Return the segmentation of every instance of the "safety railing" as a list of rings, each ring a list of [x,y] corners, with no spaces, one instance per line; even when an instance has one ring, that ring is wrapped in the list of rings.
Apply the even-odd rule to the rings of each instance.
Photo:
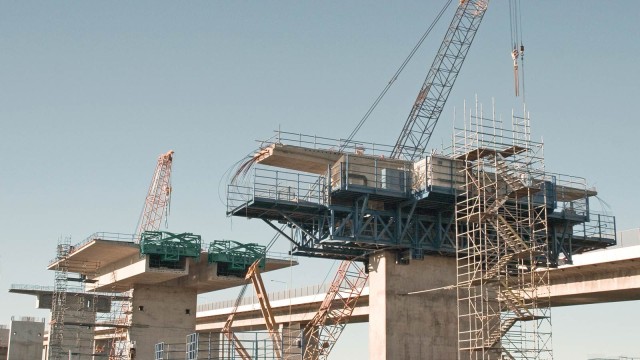
[[[640,228],[633,228],[635,229],[630,229],[617,232],[616,240],[617,242],[616,247],[640,246]]]
[[[279,252],[267,252],[266,256],[268,260],[269,259],[283,260],[295,262],[299,261],[297,256],[293,256],[287,253]]]
[[[11,316],[11,321],[33,322],[35,322],[45,323],[46,322],[46,318],[40,318],[32,316],[21,316],[19,317]]]
[[[302,147],[349,153],[364,154],[376,156],[389,157],[393,150],[393,146],[362,141],[342,139],[336,139],[305,134],[288,132],[279,130],[274,130],[275,134],[270,138],[263,140],[257,140],[261,149],[274,143],[298,146]]]
[[[263,331],[253,331],[249,332],[238,332],[234,333],[235,340],[230,341],[218,332],[208,333],[195,333],[187,335],[186,342],[180,343],[159,342],[154,345],[154,360],[175,360],[178,359],[185,360],[243,359],[237,353],[236,348],[241,345],[244,350],[252,359],[279,360],[276,356],[276,352],[274,351],[273,342],[269,337],[268,333]],[[294,342],[300,336],[292,332],[295,339],[282,339],[290,342]],[[236,341],[240,341],[239,345]]]
[[[13,290],[22,290],[35,291],[50,292],[54,291],[54,287],[52,286],[31,285],[25,284],[11,284],[10,289]]]
[[[555,196],[555,210],[563,213],[569,216],[578,216],[589,217],[589,206],[588,197],[594,193],[594,189],[588,189],[586,182],[584,178],[560,174],[554,174],[555,184],[556,182],[554,196]]]
[[[137,239],[134,234],[115,233],[109,232],[97,232],[92,234],[79,243],[73,246],[76,250],[82,247],[88,243],[95,240],[101,240],[121,242],[133,242]]]
[[[268,293],[268,297],[271,302],[299,297],[310,296],[321,294],[325,294],[329,289],[330,284],[319,284],[321,285],[316,285]],[[233,308],[237,300],[226,300],[224,301],[213,302],[197,305],[197,312]],[[242,298],[239,304],[240,306],[245,305],[258,304],[258,298],[255,296],[248,296]]]
[[[574,226],[574,236],[582,237],[586,240],[605,242],[615,246],[616,240],[616,225],[614,216],[610,215],[591,212],[589,217],[589,221]]]
[[[302,173],[268,169],[257,167],[252,170],[251,182],[250,185],[243,185],[229,184],[227,191],[227,210],[231,211],[256,199],[270,200],[280,202],[319,204],[325,204],[325,179],[323,176],[311,175]]]
[[[69,247],[69,255],[80,249],[89,243],[95,240],[101,240],[117,242],[135,242],[136,238],[135,234],[129,234],[106,232],[97,232],[90,235],[78,243]],[[53,258],[55,259],[50,260],[49,265],[53,264],[58,261],[58,258]]]

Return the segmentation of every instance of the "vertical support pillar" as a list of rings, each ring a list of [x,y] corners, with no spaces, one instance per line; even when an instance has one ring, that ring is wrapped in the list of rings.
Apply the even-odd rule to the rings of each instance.
[[[384,360],[389,359],[424,360],[455,359],[457,355],[457,299],[455,288],[441,289],[456,284],[456,258],[440,257],[427,257],[423,260],[411,262],[407,265],[396,264],[396,253],[389,251],[370,256],[369,289],[369,359]],[[408,292],[433,290],[422,294],[407,295]]]
[[[281,334],[282,332],[283,348],[283,360],[302,360],[303,344],[303,338],[302,331],[300,323],[290,323],[286,324],[283,324]]]
[[[129,337],[133,346],[135,342],[136,359],[154,359],[154,347],[159,339],[169,344],[184,344],[186,336],[195,331],[197,294],[195,289],[178,286],[136,285],[133,292],[131,326],[129,330]]]

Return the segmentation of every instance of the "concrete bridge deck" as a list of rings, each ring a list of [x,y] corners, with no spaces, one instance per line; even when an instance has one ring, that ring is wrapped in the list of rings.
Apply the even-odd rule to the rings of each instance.
[[[615,302],[622,301],[640,300],[640,245],[593,252],[575,256],[573,265],[564,265],[550,271],[550,298],[552,307]],[[311,319],[320,306],[328,288],[328,284],[271,293],[269,297],[278,323],[298,322],[303,324]],[[198,332],[220,331],[233,307],[235,300],[228,301],[200,304],[197,313],[196,328]],[[264,322],[256,299],[249,297],[243,299],[234,321],[234,327],[237,331],[256,330],[264,329]],[[351,323],[369,322],[369,289],[365,288],[351,319]],[[403,296],[427,296],[423,294],[408,295],[404,294],[397,294]],[[451,289],[438,291],[456,291],[453,287]]]

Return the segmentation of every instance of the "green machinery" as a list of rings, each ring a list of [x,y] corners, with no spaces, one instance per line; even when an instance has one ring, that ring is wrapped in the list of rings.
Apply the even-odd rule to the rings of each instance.
[[[181,233],[177,234],[163,231],[146,231],[141,234],[140,247],[140,253],[144,255],[149,255],[163,263],[180,262],[181,258],[189,257],[199,259],[201,250],[201,236],[190,233]]]
[[[231,240],[216,240],[209,244],[208,255],[208,263],[218,263],[217,275],[226,276],[244,276],[247,270],[256,260],[260,260],[259,265],[259,269],[264,269],[266,261],[266,247],[253,243],[244,244]]]

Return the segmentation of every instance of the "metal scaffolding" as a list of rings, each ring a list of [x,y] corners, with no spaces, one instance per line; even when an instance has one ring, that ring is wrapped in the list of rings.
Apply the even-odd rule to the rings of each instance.
[[[56,256],[54,260],[55,280],[52,296],[52,314],[50,330],[49,359],[72,359],[76,360],[93,359],[94,355],[94,339],[96,316],[99,298],[99,294],[92,290],[87,290],[88,279],[95,275],[98,263],[91,261],[75,261],[70,259],[70,255],[74,253],[77,247],[70,244],[70,238],[61,238],[56,249]]]
[[[52,311],[49,336],[49,359],[54,360],[62,359],[63,355],[64,325],[64,318],[66,306],[68,279],[68,263],[63,260],[67,258],[71,247],[70,242],[70,238],[60,238],[56,250],[56,257],[53,261],[57,261],[55,270],[54,281],[54,288],[52,300]]]
[[[460,170],[464,175],[462,194],[456,204],[457,252],[458,343],[460,359],[552,359],[550,306],[549,299],[549,262],[547,212],[554,209],[553,197],[549,195],[555,185],[545,173],[542,143],[531,141],[528,115],[521,117],[512,115],[511,130],[505,130],[500,119],[496,118],[493,110],[490,116],[484,117],[482,106],[476,102],[475,109],[465,109],[465,127],[455,130],[453,156],[459,163]]]

